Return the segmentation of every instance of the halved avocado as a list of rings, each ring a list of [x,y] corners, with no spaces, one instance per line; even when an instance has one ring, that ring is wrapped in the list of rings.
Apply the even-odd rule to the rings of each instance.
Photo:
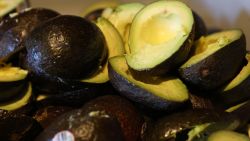
[[[96,25],[100,28],[103,33],[106,40],[107,45],[108,49],[108,58],[125,54],[124,45],[121,37],[118,31],[117,30],[107,19],[101,17],[97,19]],[[108,73],[108,60],[105,65],[104,65],[102,69],[98,74],[93,77],[86,79],[82,80],[82,82],[95,83],[104,83],[108,81],[109,80]]]
[[[179,68],[179,73],[182,79],[188,84],[196,89],[213,90],[223,85],[228,82],[235,77],[240,70],[245,58],[246,50],[246,40],[242,30],[233,29],[231,30],[227,30],[209,35],[203,38],[200,38],[196,45],[195,54],[184,64]]]
[[[218,101],[222,102],[225,107],[231,106],[237,104],[238,104],[249,99],[250,97],[249,91],[250,91],[250,54],[248,54],[247,53],[246,58],[248,62],[247,65],[243,67],[239,74],[228,84],[225,86],[219,94],[220,100]]]
[[[228,130],[222,130],[218,131],[214,133],[209,136],[207,141],[250,141],[249,137],[247,135],[240,133]]]
[[[147,83],[134,79],[130,72],[124,56],[118,56],[110,59],[109,60],[109,77],[111,82],[115,89],[123,95],[131,100],[145,105],[152,108],[160,110],[171,110],[178,107],[178,105],[180,105],[184,103],[184,102],[188,100],[188,91],[185,85],[186,84],[183,84],[181,80],[176,77],[169,77],[155,78],[155,82],[149,83]],[[146,77],[145,80],[147,79]]]
[[[10,12],[14,9],[20,4],[25,1],[23,0],[10,0],[12,1],[6,0],[2,0],[0,4],[1,9],[0,12],[0,18],[4,16]]]
[[[92,21],[96,21],[100,16],[101,18],[101,16],[103,12],[106,8],[113,8],[117,6],[118,4],[118,2],[116,1],[99,1],[101,2],[96,2],[92,5],[91,5],[84,10],[82,14],[83,16],[84,17],[89,20]]]
[[[30,103],[30,100],[31,102],[33,96],[32,95],[32,87],[30,82],[29,85],[28,83],[26,89],[23,90],[19,96],[12,99],[8,101],[2,102],[0,104],[0,109],[11,111],[13,111],[23,107]]]
[[[23,89],[25,89],[26,83],[26,78],[28,74],[28,71],[20,69],[21,68],[16,67],[12,67],[7,65],[8,66],[0,67],[0,103],[3,102],[5,102],[17,96],[22,93]]]
[[[129,35],[130,27],[135,16],[144,6],[143,4],[136,2],[132,2],[134,3],[127,3],[119,5],[116,7],[112,9],[113,8],[107,8],[103,11],[102,16],[108,19],[114,26],[119,32],[124,42],[126,53],[130,52],[128,45],[128,37]]]
[[[163,75],[180,65],[188,59],[189,53],[193,42],[194,36],[194,20],[192,10],[183,3],[179,1],[158,1],[144,7],[135,17],[133,21],[130,29],[129,40],[130,53],[126,55],[126,59],[128,64],[130,68],[136,71],[149,73],[151,75]]]

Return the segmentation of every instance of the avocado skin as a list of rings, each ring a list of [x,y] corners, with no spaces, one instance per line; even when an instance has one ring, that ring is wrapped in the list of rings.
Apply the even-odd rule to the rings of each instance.
[[[92,21],[96,21],[100,16],[101,18],[102,13],[104,10],[104,8],[99,8],[101,9],[97,9],[89,13],[85,16],[84,16],[87,20]]]
[[[195,34],[195,27],[193,24],[192,30],[189,35],[189,36],[183,44],[179,49],[178,51],[174,53],[171,57],[161,63],[153,68],[148,70],[137,71],[130,67],[131,73],[135,75],[139,74],[141,75],[158,76],[166,75],[168,72],[173,71],[178,67],[184,63],[188,59],[190,55],[191,47],[192,47]]]
[[[213,54],[204,59],[197,63],[192,65],[192,66],[185,68],[181,68],[179,69],[179,73],[182,79],[194,89],[209,90],[214,90],[222,86],[234,78],[240,70],[243,62],[244,62],[246,51],[246,42],[245,35],[242,35],[241,38],[233,42],[219,50]]]
[[[34,8],[27,11],[24,11],[20,13],[16,16],[12,18],[9,16],[5,18],[1,21],[0,28],[0,47],[1,51],[0,54],[0,58],[6,57],[10,54],[14,54],[14,52],[19,51],[21,47],[22,48],[24,47],[23,42],[30,32],[37,26],[43,22],[44,22],[50,19],[59,15],[57,12],[49,9],[39,8]]]
[[[5,102],[12,99],[13,98],[17,96],[22,92],[26,85],[25,84],[27,80],[19,80],[21,81],[9,82],[0,82],[0,93],[1,91],[0,98],[0,102]]]
[[[125,99],[119,96],[113,95],[109,95],[105,96],[99,97],[93,100],[92,100],[84,105],[83,108],[86,111],[93,111],[97,110],[102,111],[106,111],[108,114],[113,116],[117,118],[121,126],[123,133],[124,133],[125,141],[138,141],[140,138],[141,128],[142,130],[143,119],[142,117],[132,103],[131,103]]]
[[[185,130],[192,128],[196,125],[201,125],[199,124],[214,122],[218,120],[219,120],[221,115],[214,111],[208,110],[201,110],[195,109],[197,110],[191,110],[172,114],[168,116],[166,116],[160,119],[151,125],[147,130],[144,137],[143,141],[160,141],[175,140],[177,134]]]
[[[220,103],[223,103],[223,106],[229,108],[231,106],[236,105],[249,99],[250,99],[250,95],[249,93],[250,89],[249,85],[250,87],[250,76],[249,76],[244,80],[240,83],[240,84],[229,90],[225,91],[222,92],[217,95],[219,95],[219,99]]]
[[[201,17],[195,12],[193,10],[193,15],[195,23],[195,34],[194,41],[198,40],[200,37],[207,34],[207,29],[205,23]]]
[[[170,111],[182,105],[183,103],[174,102],[170,101],[167,101],[145,90],[136,86],[132,83],[128,81],[114,70],[110,64],[108,65],[109,75],[110,81],[114,88],[122,95],[135,102],[141,103],[147,107],[157,110],[166,110]]]
[[[106,60],[107,54],[107,50],[105,40],[103,35],[99,28],[94,24],[87,20],[80,17],[74,16],[62,15],[64,16],[58,16],[48,21],[34,29],[25,42],[25,44],[27,51],[27,58],[26,56],[28,70],[35,75],[46,77],[50,77],[54,76],[59,77],[62,79],[71,79],[80,80],[84,78],[89,77],[93,75],[99,71],[99,67],[103,65]]]
[[[107,114],[103,111],[91,111],[98,113],[95,115],[91,115],[91,112],[85,112],[81,109],[77,109],[79,110],[74,110],[67,113],[59,117],[37,137],[35,141],[51,141],[54,137],[54,136],[62,131],[69,131],[73,136],[75,141],[110,141],[111,139],[115,141],[124,141],[121,129],[117,120],[113,117]]]
[[[1,132],[0,136],[1,140],[8,141],[33,141],[38,134],[42,131],[42,127],[32,118],[27,116],[18,116],[14,117],[10,117],[0,120],[0,132]]]

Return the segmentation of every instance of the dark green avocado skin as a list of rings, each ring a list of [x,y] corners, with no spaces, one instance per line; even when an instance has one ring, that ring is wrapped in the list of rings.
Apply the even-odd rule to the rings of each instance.
[[[189,35],[189,36],[179,49],[178,51],[174,53],[171,57],[161,63],[153,68],[148,70],[140,71],[135,70],[132,68],[130,68],[133,74],[137,74],[153,76],[159,76],[166,75],[168,72],[173,71],[178,67],[184,63],[188,59],[189,59],[191,49],[193,44],[195,33],[195,26],[194,24],[192,30]]]
[[[99,67],[103,65],[106,60],[107,54],[107,50],[105,40],[103,35],[99,28],[94,24],[80,17],[74,16],[63,15],[54,18],[48,21],[34,29],[25,42],[25,44],[27,51],[27,56],[26,58],[28,70],[35,75],[45,77],[59,77],[62,79],[71,79],[80,80],[84,78],[89,77],[93,75],[99,71]]]
[[[181,68],[179,69],[179,73],[182,79],[193,88],[205,90],[213,90],[225,84],[231,80],[238,74],[241,69],[242,63],[244,62],[246,51],[246,40],[244,35],[242,35],[241,38],[235,41],[211,55],[197,63],[187,68]]]
[[[114,88],[122,95],[133,101],[144,105],[147,107],[157,110],[164,110],[171,111],[182,105],[184,103],[182,103],[167,101],[145,90],[136,86],[132,83],[128,81],[122,76],[115,71],[113,70],[111,65],[108,65],[109,75],[110,81]]]
[[[22,92],[26,85],[25,84],[27,80],[19,80],[21,81],[9,82],[0,82],[0,93],[1,91],[0,98],[0,102],[5,102],[12,99],[13,98],[17,96]]]
[[[15,52],[23,48],[23,42],[27,36],[34,28],[43,22],[44,22],[50,19],[59,15],[60,14],[52,10],[41,8],[34,8],[27,11],[24,11],[18,14],[17,16],[13,17],[8,16],[3,19],[0,24],[0,51],[1,49],[0,55],[0,59],[5,57],[9,57],[10,55],[15,54]]]
[[[1,134],[0,135],[0,139],[4,141],[33,141],[38,134],[42,131],[42,128],[36,120],[30,117],[26,116],[12,116],[2,119],[0,119],[0,130]]]
[[[36,141],[50,141],[57,136],[61,134],[62,131],[66,131],[69,136],[64,136],[64,140],[70,140],[69,138],[73,139],[75,141],[124,141],[121,129],[119,124],[117,120],[114,118],[108,115],[103,111],[92,111],[96,113],[91,114],[91,112],[85,112],[80,109],[78,110],[74,110],[67,113],[63,115],[58,118],[47,128],[37,137]]]
[[[229,108],[231,106],[236,105],[249,99],[250,97],[250,86],[249,88],[250,84],[250,76],[248,76],[245,80],[238,85],[231,89],[227,91],[225,91],[221,93],[219,93],[219,99],[220,103],[223,103],[223,106]]]
[[[197,40],[202,36],[207,34],[207,29],[205,23],[201,17],[195,12],[193,10],[193,15],[195,23],[195,35],[194,39],[195,41]]]
[[[176,135],[188,129],[192,129],[195,125],[199,125],[205,123],[215,122],[215,121],[219,120],[221,115],[214,111],[208,110],[200,110],[196,109],[198,110],[191,110],[172,114],[168,116],[166,116],[160,119],[151,125],[146,131],[143,141],[165,141],[176,140]]]

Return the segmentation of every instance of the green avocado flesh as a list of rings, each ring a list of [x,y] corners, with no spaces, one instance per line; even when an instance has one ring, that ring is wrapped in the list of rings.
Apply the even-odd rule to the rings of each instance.
[[[249,137],[246,136],[246,135],[232,131],[226,130],[220,130],[222,131],[218,131],[214,133],[209,136],[208,141],[250,141]]]
[[[0,3],[0,17],[1,17],[10,12],[17,7],[20,3],[24,1],[25,0],[1,0]]]
[[[1,68],[0,66],[0,82],[10,82],[22,80],[26,78],[28,74],[28,71],[22,69],[17,67],[5,66],[7,67],[3,67]]]
[[[111,65],[114,70],[128,81],[137,87],[144,89],[149,92],[157,96],[169,101],[178,102],[183,102],[187,100],[188,98],[188,91],[185,85],[186,84],[183,84],[181,80],[175,77],[170,79],[168,78],[159,78],[160,83],[156,84],[151,84],[142,82],[135,79],[133,77],[130,73],[129,70],[126,60],[124,56],[119,56],[109,59],[110,66]]]
[[[191,9],[183,3],[179,1],[157,1],[147,6],[140,11],[135,17],[131,26],[130,32],[129,39],[130,54],[126,55],[126,59],[129,66],[135,70],[141,71],[151,69],[162,63],[168,59],[181,48],[183,44],[188,38],[192,30],[194,20]]]
[[[225,47],[231,43],[239,39],[242,35],[243,34],[242,31],[238,30],[234,29],[236,30],[229,30],[216,33],[209,35],[205,37],[201,37],[196,44],[195,54],[184,64],[180,67],[183,68],[184,68],[192,66],[194,64],[196,64],[211,55],[218,51],[224,47]]]
[[[227,91],[232,89],[233,88],[237,86],[242,82],[248,78],[250,74],[250,54],[248,54],[247,53],[246,58],[248,62],[247,65],[243,67],[239,74],[226,86],[223,91]]]
[[[23,93],[22,97],[18,98],[15,99],[4,103],[0,103],[0,109],[11,111],[12,111],[24,106],[29,103],[30,100],[32,95],[32,88],[31,84],[27,84],[29,85],[26,87],[28,87],[24,94]]]
[[[117,30],[107,19],[101,17],[97,19],[96,25],[100,28],[103,33],[105,37],[108,49],[108,58],[115,57],[113,56],[123,55],[125,52],[123,42],[121,37]],[[108,65],[107,67],[108,62],[108,60],[103,67],[103,68],[98,74],[91,78],[82,80],[82,82],[97,83],[104,83],[108,81],[109,80],[108,73]]]

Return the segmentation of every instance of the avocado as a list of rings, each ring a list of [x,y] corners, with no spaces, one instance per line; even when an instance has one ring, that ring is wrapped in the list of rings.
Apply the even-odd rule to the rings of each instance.
[[[116,119],[108,114],[104,111],[97,111],[85,112],[80,109],[78,110],[74,110],[67,113],[59,117],[37,137],[35,141],[68,140],[73,141],[110,141],[111,139],[115,141],[124,141],[123,136],[120,125]]]
[[[1,21],[1,18],[6,16],[6,14],[10,13],[12,11],[19,5],[24,1],[22,0],[15,0],[11,2],[6,1],[2,1],[1,4],[0,19]]]
[[[0,51],[1,49],[0,56],[0,62],[7,61],[12,57],[17,54],[20,50],[24,49],[24,47],[23,43],[26,38],[35,27],[44,22],[50,19],[59,15],[60,14],[50,9],[38,8],[31,8],[33,9],[26,10],[13,16],[9,15],[11,16],[5,18],[1,21],[0,28]]]
[[[243,126],[245,122],[245,124],[249,123],[250,119],[250,112],[249,114],[250,106],[250,102],[249,100],[244,102],[243,102],[238,105],[232,109],[228,110],[230,111],[227,111],[237,116],[238,117],[239,117],[243,124]]]
[[[0,136],[1,140],[6,141],[33,141],[36,137],[42,130],[42,128],[36,120],[30,117],[26,116],[11,116],[0,120]]]
[[[142,129],[143,121],[143,117],[140,115],[138,110],[134,107],[132,103],[131,103],[125,99],[119,96],[113,95],[109,95],[105,96],[99,97],[85,104],[82,109],[85,111],[104,111],[108,113],[110,115],[117,118],[119,122],[125,138],[125,141],[138,141],[140,138],[140,134]]]
[[[192,10],[183,3],[179,1],[158,1],[150,4],[145,7],[140,11],[136,15],[133,21],[131,26],[130,31],[128,42],[130,48],[130,52],[125,56],[128,64],[131,69],[138,72],[143,73],[149,74],[155,76],[164,75],[168,72],[174,69],[183,63],[187,60],[190,52],[194,37],[194,18],[192,12]]]
[[[181,80],[176,77],[172,76],[166,77],[157,77],[152,79],[151,83],[147,82],[139,81],[133,78],[130,72],[124,56],[117,56],[109,59],[109,75],[110,81],[114,88],[123,95],[131,100],[139,103],[151,108],[159,110],[171,110],[176,108],[180,105],[184,103],[188,100],[188,91],[185,85]],[[145,76],[145,81],[147,78]]]
[[[207,28],[205,23],[201,17],[194,11],[193,10],[193,14],[195,25],[195,35],[194,39],[195,41],[199,39],[201,37],[206,35],[207,33]]]
[[[126,53],[128,53],[130,52],[128,44],[128,38],[130,30],[130,27],[135,16],[144,6],[145,5],[137,2],[130,2],[132,3],[127,3],[121,4],[114,8],[108,8],[104,9],[103,14],[102,12],[102,17],[107,18],[114,26],[119,32],[123,40],[125,47]]]
[[[101,30],[103,33],[104,34],[108,49],[108,58],[110,58],[116,56],[125,54],[125,52],[123,42],[121,37],[119,33],[115,27],[106,19],[102,17],[101,17],[97,19],[96,24]],[[99,72],[94,76],[93,77],[81,80],[82,82],[95,83],[104,83],[108,81],[109,81],[108,72],[108,60],[100,72]]]
[[[249,95],[250,87],[249,89],[250,83],[250,54],[248,54],[247,53],[246,58],[248,62],[247,65],[244,66],[236,77],[224,87],[223,88],[218,94],[220,103],[223,104],[223,107],[229,107],[233,105],[238,104],[247,100],[250,98],[250,93]]]
[[[37,120],[43,128],[45,128],[49,126],[53,121],[54,123],[55,118],[56,118],[61,115],[73,109],[73,108],[65,106],[55,106],[49,105],[51,106],[47,106],[38,108],[38,110],[34,113],[33,118]]]
[[[237,75],[240,70],[245,57],[246,51],[246,40],[244,35],[242,31],[237,29],[232,29],[230,30],[225,30],[221,32],[214,33],[207,36],[199,39],[198,43],[196,45],[195,54],[186,62],[179,68],[179,73],[184,82],[195,89],[207,90],[211,91],[216,89],[222,86],[227,83]]]
[[[10,100],[2,102],[0,102],[0,109],[11,111],[13,111],[21,108],[27,105],[28,104],[33,100],[32,89],[31,83],[27,83],[29,84],[26,84],[25,89],[20,92],[22,93],[17,95],[19,96],[13,98]]]
[[[0,67],[0,103],[3,102],[7,101],[17,96],[25,89],[26,79],[28,72],[17,67],[13,67],[9,65],[5,65],[7,66]]]
[[[199,95],[195,94],[189,93],[189,98],[190,104],[193,110],[194,109],[208,109],[212,110],[215,109],[215,106],[212,100],[208,97],[203,97]]]
[[[85,19],[77,16],[62,15],[54,18],[35,28],[27,38],[25,42],[25,46],[27,50],[27,55],[26,60],[28,69],[34,77],[39,76],[45,78],[54,78],[59,80],[63,79],[78,80],[89,77],[97,73],[102,66],[105,61],[106,63],[107,51],[106,44],[104,36],[100,30],[96,25]]]
[[[212,110],[197,109],[195,110],[191,110],[174,113],[170,115],[168,115],[159,119],[150,126],[147,130],[145,134],[145,139],[144,137],[143,141],[157,141],[164,140],[164,141],[168,140],[183,141],[187,139],[188,137],[187,133],[194,128],[199,126],[200,128],[201,130],[205,128],[211,123],[218,121],[221,117],[221,113],[216,112]],[[204,124],[201,127],[200,125]]]
[[[207,141],[250,141],[249,137],[246,135],[241,133],[233,132],[235,131],[225,130],[222,130],[218,131],[214,133],[209,136]]]
[[[100,17],[102,16],[103,11],[107,8],[113,8],[117,6],[118,4],[118,2],[116,1],[99,1],[101,2],[96,2],[92,5],[91,5],[85,9],[82,15],[87,19],[91,21],[95,21]]]

